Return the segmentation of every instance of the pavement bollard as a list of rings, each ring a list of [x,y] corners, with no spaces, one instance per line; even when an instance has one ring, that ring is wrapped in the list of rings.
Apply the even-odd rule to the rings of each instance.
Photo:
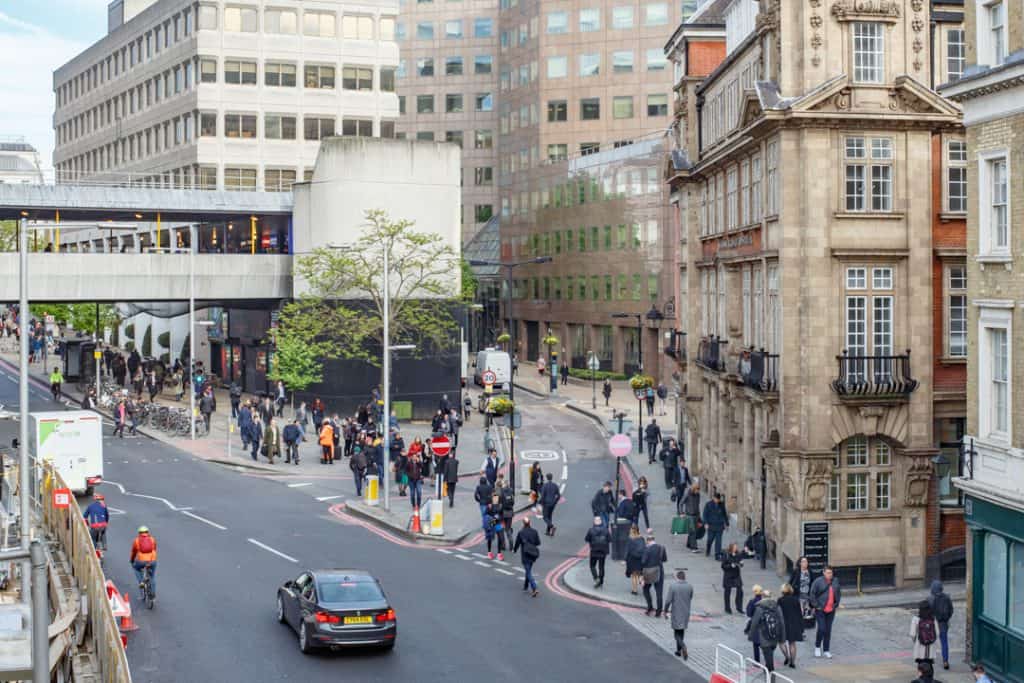
[[[443,500],[435,499],[430,501],[429,506],[430,517],[428,530],[430,535],[443,536],[444,532],[443,524],[444,504]]]
[[[380,502],[379,477],[376,475],[367,475],[364,488],[364,503],[370,506],[378,506]]]

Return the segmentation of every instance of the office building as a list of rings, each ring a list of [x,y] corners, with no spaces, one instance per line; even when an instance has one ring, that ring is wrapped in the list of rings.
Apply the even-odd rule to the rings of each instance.
[[[0,136],[0,183],[37,184],[44,182],[38,151],[21,136]]]

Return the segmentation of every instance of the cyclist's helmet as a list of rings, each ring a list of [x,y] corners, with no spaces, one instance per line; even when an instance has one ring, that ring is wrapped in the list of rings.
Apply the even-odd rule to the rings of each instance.
[[[94,495],[94,500],[101,501],[101,500],[105,500],[105,496],[102,494],[98,493]]]
[[[149,533],[149,530],[147,526],[139,526],[137,532],[140,533]]]

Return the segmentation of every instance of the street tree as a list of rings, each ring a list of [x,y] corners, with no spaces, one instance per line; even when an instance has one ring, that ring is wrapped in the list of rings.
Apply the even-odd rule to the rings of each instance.
[[[460,279],[461,267],[459,256],[439,234],[416,231],[414,222],[402,219],[392,220],[384,210],[367,210],[363,233],[354,243],[340,247],[322,247],[297,260],[296,268],[299,276],[308,286],[308,293],[283,308],[279,324],[307,343],[316,343],[323,357],[361,360],[378,367],[382,359],[384,307],[383,288],[383,254],[388,253],[390,298],[389,321],[390,344],[415,344],[417,354],[423,356],[450,348],[455,342],[458,327],[451,311],[462,295]]]
[[[292,401],[294,409],[294,392],[303,391],[312,385],[323,381],[323,368],[322,359],[327,351],[325,342],[310,341],[306,334],[291,325],[279,327],[271,331],[275,348],[272,367],[268,377],[271,381],[283,381],[286,387],[292,394]]]

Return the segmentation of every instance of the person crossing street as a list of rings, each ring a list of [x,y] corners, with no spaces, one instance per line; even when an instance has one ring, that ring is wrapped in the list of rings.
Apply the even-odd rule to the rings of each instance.
[[[523,591],[530,590],[533,598],[538,596],[537,584],[532,572],[533,565],[539,557],[539,548],[541,540],[537,531],[532,528],[529,516],[523,518],[523,526],[516,536],[511,552],[519,552],[523,568],[525,573],[523,587]]]
[[[542,510],[542,517],[546,526],[545,535],[554,536],[557,528],[553,523],[553,516],[555,509],[561,498],[561,491],[559,486],[553,482],[553,475],[549,472],[546,476],[546,481],[540,489],[539,500]]]

